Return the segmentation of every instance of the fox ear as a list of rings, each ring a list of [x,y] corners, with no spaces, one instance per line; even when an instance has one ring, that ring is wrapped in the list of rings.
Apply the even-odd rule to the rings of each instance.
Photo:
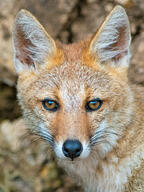
[[[120,6],[116,6],[110,13],[106,18],[100,28],[97,32],[92,39],[90,43],[90,52],[91,54],[96,56],[97,55],[100,60],[100,62],[104,62],[109,60],[113,60],[115,64],[123,65],[124,66],[128,66],[129,62],[130,53],[129,52],[131,38],[130,34],[130,30],[128,18],[124,9]]]
[[[52,55],[56,52],[56,46],[54,41],[47,33],[37,20],[29,12],[25,10],[21,10],[17,15],[14,25],[13,36],[14,57],[15,67],[16,67],[16,71],[19,72],[25,69],[37,69],[42,63],[43,65],[47,57],[48,57]]]

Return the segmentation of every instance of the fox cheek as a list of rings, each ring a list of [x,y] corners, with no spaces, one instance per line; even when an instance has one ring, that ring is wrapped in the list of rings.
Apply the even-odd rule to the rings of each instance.
[[[87,126],[85,125],[87,124],[84,120],[82,116],[76,115],[74,119],[74,116],[69,114],[68,114],[64,117],[62,117],[62,113],[59,114],[61,115],[58,115],[54,124],[55,124],[55,131],[54,146],[54,150],[56,154],[57,157],[61,159],[71,158],[72,159],[78,157],[82,159],[87,158],[89,155],[91,150],[90,147],[90,142],[88,133],[89,131]],[[76,153],[74,153],[74,151],[79,151]],[[71,153],[71,150],[73,150],[73,152]],[[73,154],[73,158],[72,155],[70,155]]]

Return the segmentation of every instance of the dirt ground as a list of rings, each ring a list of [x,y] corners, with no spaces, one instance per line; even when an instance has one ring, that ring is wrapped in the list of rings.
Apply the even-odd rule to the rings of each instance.
[[[21,117],[21,113],[16,96],[16,84],[17,76],[13,67],[12,46],[11,39],[13,22],[17,12],[23,7],[33,13],[43,25],[52,37],[66,43],[70,43],[75,42],[90,36],[94,33],[112,7],[119,3],[125,7],[130,20],[132,37],[132,41],[131,52],[132,52],[131,65],[129,71],[129,81],[140,86],[144,86],[144,0],[4,0],[6,1],[0,0],[0,192],[80,192],[81,190],[65,173],[65,172],[56,165],[56,161],[53,155],[50,157],[47,148],[47,144],[29,137],[26,133],[25,127]]]

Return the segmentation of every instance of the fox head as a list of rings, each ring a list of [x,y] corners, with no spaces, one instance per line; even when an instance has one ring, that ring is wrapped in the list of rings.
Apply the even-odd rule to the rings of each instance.
[[[87,158],[93,153],[102,158],[117,145],[118,140],[122,137],[131,118],[132,114],[132,102],[133,98],[128,84],[127,71],[129,64],[130,52],[129,50],[131,37],[128,19],[124,9],[120,6],[116,6],[105,19],[101,26],[93,37],[85,41],[78,43],[66,45],[54,41],[35,18],[27,11],[21,10],[18,14],[15,21],[13,33],[14,61],[16,70],[18,74],[18,98],[23,111],[24,117],[28,127],[32,133],[37,135],[47,141],[55,152],[57,157],[63,159],[82,159]]]

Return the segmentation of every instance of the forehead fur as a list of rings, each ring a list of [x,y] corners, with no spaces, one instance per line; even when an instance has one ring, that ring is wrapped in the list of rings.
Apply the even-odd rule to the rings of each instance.
[[[57,51],[56,55],[51,58],[53,59],[48,59],[47,66],[48,69],[54,68],[55,66],[59,66],[64,64],[66,63],[67,72],[69,71],[70,74],[74,73],[74,70],[79,71],[80,71],[80,68],[79,67],[84,67],[84,66],[88,67],[94,71],[102,71],[108,74],[110,74],[118,78],[126,80],[127,69],[123,67],[119,66],[114,66],[112,62],[112,60],[110,64],[109,61],[106,63],[101,64],[99,57],[96,54],[95,56],[90,53],[89,47],[91,40],[92,39],[87,39],[89,40],[78,42],[80,43],[76,43],[65,45],[67,44],[62,44],[59,42],[57,42]],[[81,66],[78,67],[77,67],[78,63]]]
[[[60,97],[67,95],[73,96],[77,94],[81,95],[82,97],[78,99],[80,101],[89,96],[89,93],[93,97],[97,96],[98,97],[104,96],[118,91],[119,87],[126,81],[121,81],[121,77],[116,70],[100,65],[98,59],[93,58],[89,53],[87,49],[89,41],[84,42],[76,43],[69,45],[65,45],[58,43],[57,44],[58,49],[60,53],[49,60],[47,65],[46,65],[36,73],[32,72],[25,72],[21,73],[19,77],[19,81],[20,89],[24,90],[28,93],[33,86],[33,92],[36,90],[35,95],[41,94],[41,91],[45,92],[45,97],[48,92],[52,97],[59,94]],[[112,81],[116,76],[116,80]]]
[[[79,62],[84,65],[90,66],[94,68],[98,67],[96,66],[98,65],[93,65],[93,64],[96,60],[98,64],[99,62],[98,56],[97,58],[95,54],[95,57],[92,56],[89,51],[89,46],[91,39],[87,39],[89,40],[82,41],[78,43],[68,44],[69,45],[58,43],[57,42],[57,46],[62,50],[63,54],[64,58],[63,56],[64,61],[66,61],[71,65],[71,69],[72,68],[74,64]]]

